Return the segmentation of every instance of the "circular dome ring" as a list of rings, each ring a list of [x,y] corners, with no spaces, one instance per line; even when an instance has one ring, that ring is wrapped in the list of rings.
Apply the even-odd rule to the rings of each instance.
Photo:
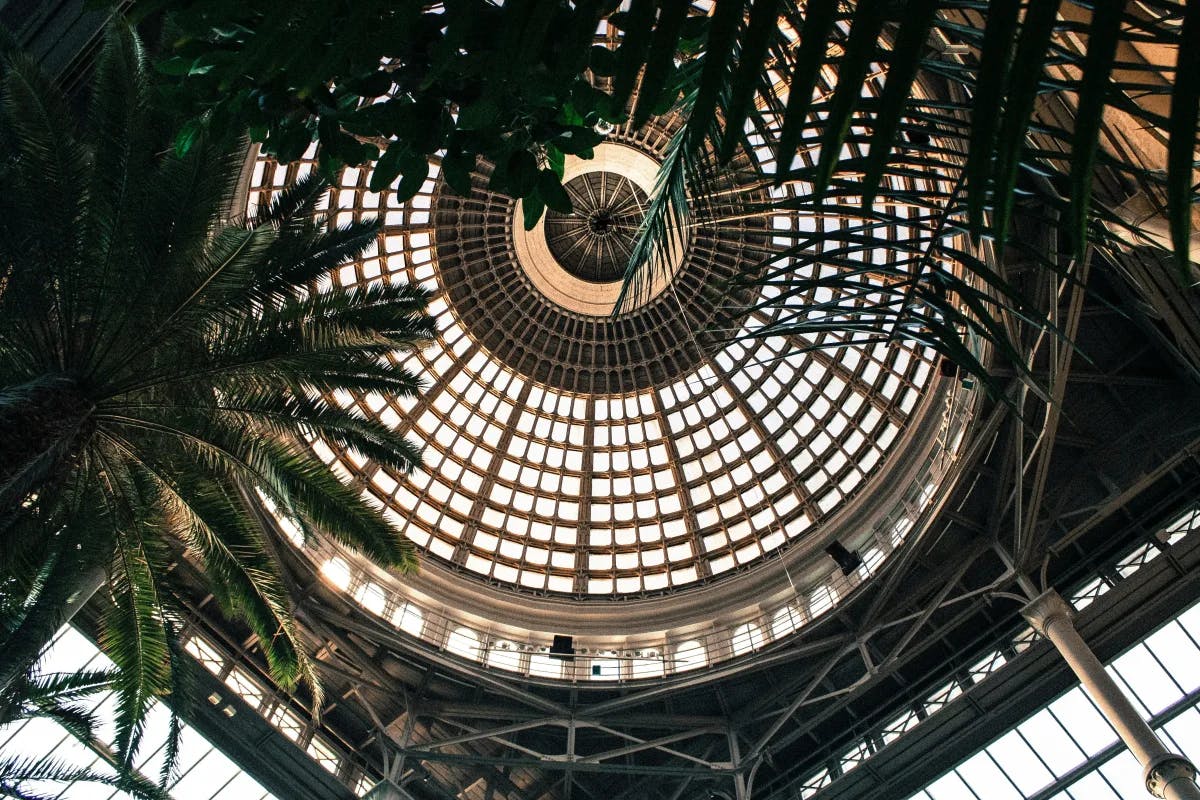
[[[548,212],[530,232],[518,225],[513,235],[515,258],[529,280],[546,299],[561,309],[584,315],[606,318],[613,314],[622,284],[621,279],[597,281],[581,277],[562,264],[562,257],[548,241],[547,228],[561,232],[563,217]],[[563,181],[569,188],[589,176],[608,176],[619,186],[621,181],[627,181],[637,189],[629,192],[635,199],[651,196],[660,163],[648,154],[625,144],[606,142],[594,148],[594,158],[587,160],[571,157],[565,163]],[[644,306],[663,293],[681,267],[688,243],[683,232],[678,232],[670,244],[672,258],[667,266],[655,261],[648,267],[657,278],[643,298],[635,306]],[[599,200],[589,202],[584,191],[583,208],[590,212],[604,206]],[[524,211],[523,203],[518,201],[514,215],[521,220]],[[641,218],[638,214],[633,224],[640,224]]]
[[[573,211],[567,214],[547,209],[544,222],[546,242],[555,260],[570,274],[595,285],[621,281],[631,256],[639,225],[645,214],[648,198],[642,190],[626,178],[616,173],[592,171],[565,183],[564,188],[573,203]]]
[[[406,204],[368,190],[369,169],[347,170],[329,200],[339,223],[378,214],[385,222],[378,249],[335,276],[346,287],[396,278],[428,286],[440,333],[430,350],[403,357],[408,367],[433,379],[420,398],[339,397],[426,445],[426,470],[411,476],[391,475],[357,456],[314,442],[327,463],[361,484],[423,553],[423,573],[389,585],[429,619],[458,620],[473,631],[503,631],[509,641],[548,641],[549,631],[571,630],[607,646],[649,646],[710,630],[714,618],[734,620],[740,629],[752,614],[770,614],[797,590],[836,578],[822,549],[833,537],[879,561],[913,525],[912,509],[924,509],[953,460],[929,456],[939,446],[958,447],[965,400],[946,410],[940,394],[925,391],[935,383],[932,354],[906,341],[829,349],[837,334],[766,339],[745,336],[776,314],[750,294],[716,300],[748,310],[720,335],[702,333],[718,318],[711,287],[795,241],[797,234],[838,225],[837,219],[794,212],[745,213],[768,194],[750,159],[770,156],[766,145],[743,157],[682,243],[670,284],[620,317],[572,309],[547,297],[534,281],[518,204],[485,188],[491,167],[481,163],[471,197],[455,197],[442,183],[436,161],[421,192]],[[657,165],[679,119],[667,117],[636,131],[618,127],[604,147],[624,148]],[[309,160],[287,169],[258,160],[249,181],[252,206],[314,166]],[[364,564],[347,589],[386,585],[378,570]],[[890,259],[887,242],[901,230],[881,232],[879,246],[862,251],[864,262]],[[607,171],[594,162],[570,161],[567,181]],[[547,247],[547,275],[569,275]],[[837,601],[831,589],[804,617]]]

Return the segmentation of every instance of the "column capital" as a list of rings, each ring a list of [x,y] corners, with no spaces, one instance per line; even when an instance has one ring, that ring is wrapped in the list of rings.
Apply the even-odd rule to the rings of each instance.
[[[1144,772],[1145,784],[1148,792],[1157,798],[1167,798],[1168,786],[1177,781],[1183,781],[1194,785],[1197,772],[1193,764],[1187,758],[1173,754],[1169,754],[1153,761],[1146,768]]]
[[[1035,630],[1043,636],[1047,635],[1047,629],[1054,621],[1061,620],[1072,624],[1075,614],[1074,609],[1067,603],[1055,589],[1049,589],[1023,607],[1021,612],[1024,617]]]

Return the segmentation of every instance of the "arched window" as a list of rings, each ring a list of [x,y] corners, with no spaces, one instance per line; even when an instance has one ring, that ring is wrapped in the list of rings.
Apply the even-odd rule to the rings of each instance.
[[[423,614],[420,609],[410,603],[404,603],[397,607],[392,617],[393,625],[413,636],[419,637],[423,629]]]
[[[707,655],[703,644],[696,640],[688,640],[679,644],[675,649],[675,657],[674,661],[675,671],[679,672],[701,668],[707,665]]]
[[[735,656],[744,654],[757,649],[765,643],[761,628],[753,623],[745,623],[734,630],[731,640],[732,651]]]
[[[593,680],[599,680],[614,681],[620,679],[620,661],[612,658],[593,658],[590,663],[590,678]]]
[[[872,546],[862,553],[862,562],[857,569],[858,576],[864,581],[870,578],[872,574],[876,571],[883,560],[882,551],[877,546]]]
[[[479,648],[479,635],[465,627],[459,627],[452,632],[447,640],[446,649],[450,652],[472,660],[479,660],[480,655]]]
[[[810,608],[811,612],[814,617],[819,616],[832,609],[840,597],[840,593],[836,586],[832,584],[826,584],[816,589],[810,596]]]
[[[335,557],[328,560],[321,566],[320,571],[322,576],[330,583],[334,586],[344,591],[349,587],[351,576],[350,567],[346,560],[339,557]]]
[[[383,588],[375,583],[368,581],[360,585],[354,594],[356,601],[365,609],[379,616],[383,614],[386,598]]]
[[[642,653],[631,661],[630,672],[632,678],[636,679],[643,678],[662,677],[664,673],[664,662],[660,654],[654,651]]]
[[[771,633],[772,639],[779,639],[791,634],[804,624],[806,620],[803,610],[798,602],[786,605],[778,610],[773,616],[771,626]]]
[[[544,653],[539,653],[530,656],[529,674],[538,677],[558,679],[562,678],[563,670],[563,661]]]
[[[521,653],[514,642],[504,640],[499,640],[492,643],[488,651],[487,660],[488,665],[497,668],[515,672],[520,670]]]

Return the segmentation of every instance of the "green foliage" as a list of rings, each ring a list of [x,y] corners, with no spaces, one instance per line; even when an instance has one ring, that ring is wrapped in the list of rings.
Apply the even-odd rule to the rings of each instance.
[[[1187,249],[1191,211],[1195,206],[1198,84],[1195,49],[1179,45],[1177,72],[1129,57],[1131,44],[1182,45],[1200,28],[1198,2],[1071,3],[1072,14],[1063,17],[1060,2],[932,0],[875,3],[811,0],[789,13],[796,34],[781,29],[762,46],[755,18],[762,6],[750,3],[748,13],[723,15],[720,0],[711,18],[710,44],[721,24],[733,30],[739,61],[788,76],[788,86],[769,85],[750,69],[715,69],[709,58],[728,59],[726,52],[701,52],[693,62],[702,71],[696,89],[682,101],[687,133],[669,154],[626,272],[626,299],[652,285],[673,229],[716,224],[704,214],[705,197],[729,192],[711,178],[735,156],[733,142],[752,130],[773,152],[775,163],[757,180],[742,175],[741,213],[768,219],[777,214],[834,215],[846,221],[819,237],[775,232],[783,252],[745,268],[743,276],[722,291],[764,290],[767,301],[748,310],[783,310],[780,323],[755,330],[753,336],[789,335],[818,346],[907,338],[920,341],[989,382],[979,347],[985,343],[1021,368],[1006,320],[1050,328],[1044,312],[1031,307],[1006,277],[1005,257],[1064,273],[1067,268],[1009,236],[1016,204],[1039,204],[1059,220],[1060,240],[1077,261],[1088,245],[1113,246],[1130,226],[1092,198],[1093,176],[1103,168],[1166,202],[1180,275],[1189,281]],[[1100,146],[1101,121],[1112,108],[1169,134],[1171,159],[1165,172],[1117,160]],[[1074,124],[1065,130],[1034,113],[1055,92],[1076,108]],[[1155,95],[1171,97],[1170,120],[1149,110]],[[775,200],[763,201],[752,195],[764,178],[776,186]],[[878,97],[864,88],[871,72],[884,75]],[[872,247],[888,251],[888,264],[869,264]],[[885,238],[894,225],[912,233],[898,242]],[[717,114],[699,102],[715,96]],[[930,100],[913,90],[931,86]]]
[[[84,744],[98,745],[99,719],[82,703],[95,701],[94,696],[112,689],[115,675],[107,671],[43,674],[34,667],[0,691],[0,726],[35,718],[52,720],[69,734]],[[0,796],[30,799],[57,796],[63,787],[53,787],[51,794],[41,794],[50,790],[53,784],[96,783],[122,790],[138,800],[170,800],[169,794],[136,771],[118,762],[112,763],[113,771],[109,772],[70,765],[45,754],[39,757],[6,756],[0,759]],[[0,591],[0,602],[12,600]],[[4,617],[11,609],[5,602]]]
[[[480,156],[499,166],[491,177],[491,189],[526,199],[528,207],[562,200],[555,188],[531,178],[538,167],[562,153],[581,154],[602,140],[592,127],[602,118],[619,119],[622,109],[583,78],[585,71],[607,72],[591,45],[598,21],[614,7],[601,2],[512,2],[501,7],[485,0],[451,0],[440,7],[386,0],[334,4],[317,0],[141,0],[132,5],[135,16],[169,11],[169,54],[156,68],[177,80],[167,97],[181,110],[215,129],[248,129],[268,153],[285,162],[298,158],[312,142],[318,142],[321,168],[326,175],[379,158],[371,183],[373,191],[393,184],[401,200],[413,196],[427,176],[427,158],[438,151],[459,170],[451,185],[465,191],[469,185],[461,176]],[[183,129],[176,146],[186,151],[195,129]]]
[[[683,139],[673,147],[626,273],[625,301],[654,284],[653,265],[665,263],[670,238],[681,224],[707,224],[685,206],[703,203],[714,173],[746,152],[748,132],[767,140],[778,166],[766,180],[807,182],[813,197],[835,205],[856,202],[865,217],[888,205],[901,178],[948,179],[960,185],[953,208],[924,199],[915,205],[946,216],[936,229],[951,238],[964,226],[976,245],[989,240],[1003,258],[1017,201],[1034,187],[1055,208],[1066,198],[1061,235],[1077,259],[1099,234],[1092,222],[1111,216],[1092,201],[1093,176],[1098,168],[1116,168],[1165,204],[1177,261],[1183,276],[1192,216],[1200,63],[1196,48],[1179,47],[1175,75],[1160,82],[1161,69],[1121,57],[1122,47],[1138,41],[1177,46],[1200,32],[1199,0],[1097,3],[1082,0],[892,0],[868,3],[839,0],[719,0],[703,15],[684,0],[634,1],[622,12],[614,2],[492,2],[461,0],[427,7],[371,2],[346,5],[218,0],[139,0],[136,11],[169,10],[174,54],[161,68],[180,76],[178,95],[212,124],[247,124],[285,161],[318,139],[327,168],[371,158],[377,145],[386,149],[372,186],[399,179],[403,195],[416,190],[425,173],[418,159],[443,150],[447,180],[458,192],[469,189],[469,172],[481,157],[494,164],[490,188],[524,198],[525,225],[534,225],[545,207],[564,207],[546,171],[565,154],[587,155],[598,140],[591,127],[602,120],[641,126],[654,114],[677,108],[685,119]],[[1170,145],[1166,174],[1112,161],[1099,145],[1105,109],[1117,109],[1168,133]],[[1079,122],[1065,131],[1034,119],[1041,97],[1056,91],[1072,96]],[[1171,96],[1170,118],[1151,113],[1144,99],[1155,94]],[[866,78],[877,71],[887,74],[879,98],[864,92]],[[603,46],[591,44],[599,18],[616,30]],[[940,105],[914,96],[917,85],[936,86]],[[813,153],[815,168],[795,167],[796,155]],[[1007,296],[1004,286],[986,287],[995,299]],[[827,75],[837,76],[827,95],[822,87]]]
[[[256,632],[273,676],[286,689],[303,680],[319,695],[314,668],[295,623],[271,542],[244,493],[257,489],[285,513],[396,570],[415,569],[414,548],[351,487],[338,480],[308,446],[313,439],[360,452],[399,475],[419,464],[418,449],[392,430],[333,399],[379,391],[402,397],[418,391],[419,379],[395,365],[398,357],[434,334],[424,290],[392,282],[344,292],[328,276],[377,240],[378,227],[372,220],[334,227],[315,211],[326,189],[315,177],[292,186],[253,219],[229,221],[227,204],[244,158],[245,142],[223,142],[201,129],[187,147],[171,147],[176,131],[152,102],[153,84],[140,43],[120,27],[111,31],[98,64],[89,117],[78,125],[59,92],[19,53],[0,62],[0,272],[0,587],[16,598],[0,632],[0,686],[11,687],[61,621],[61,609],[97,573],[108,578],[101,644],[117,666],[117,748],[126,765],[137,748],[146,711],[156,698],[178,693],[173,631],[177,605],[171,565],[184,556],[200,569],[221,606]]]

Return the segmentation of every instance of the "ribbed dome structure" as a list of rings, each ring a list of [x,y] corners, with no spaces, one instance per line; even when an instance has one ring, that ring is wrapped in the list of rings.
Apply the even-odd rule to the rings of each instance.
[[[550,212],[530,231],[524,230],[521,203],[486,189],[490,165],[478,164],[471,196],[461,197],[445,186],[435,162],[421,191],[407,204],[368,189],[370,169],[346,168],[329,199],[337,222],[377,216],[385,223],[376,249],[334,277],[346,287],[393,279],[429,287],[440,336],[423,352],[397,355],[429,385],[415,400],[371,395],[337,398],[395,427],[424,447],[424,468],[411,476],[393,475],[355,454],[314,445],[339,472],[359,483],[423,554],[422,574],[400,584],[347,554],[338,555],[339,584],[384,587],[388,608],[418,607],[450,629],[460,620],[517,628],[511,635],[539,640],[566,627],[603,636],[686,628],[758,602],[786,606],[787,596],[833,580],[833,600],[874,569],[903,536],[953,460],[966,400],[930,390],[939,381],[931,353],[903,339],[850,346],[836,333],[754,337],[781,313],[765,294],[726,292],[728,283],[808,231],[815,237],[839,225],[838,217],[797,212],[745,213],[756,201],[807,190],[794,184],[773,189],[761,177],[774,169],[765,145],[723,171],[691,226],[675,234],[670,256],[647,291],[614,313],[632,242],[678,119],[667,115],[636,131],[617,126],[589,159],[567,158],[563,183],[575,206],[570,214]],[[311,157],[285,168],[260,158],[250,166],[247,202],[251,209],[316,164]],[[654,600],[741,575],[751,582],[672,606],[669,625]],[[824,551],[836,540],[867,558],[861,574],[843,574]],[[896,258],[886,243],[907,233],[898,223],[861,252],[865,264]],[[800,287],[812,305],[862,301]]]

